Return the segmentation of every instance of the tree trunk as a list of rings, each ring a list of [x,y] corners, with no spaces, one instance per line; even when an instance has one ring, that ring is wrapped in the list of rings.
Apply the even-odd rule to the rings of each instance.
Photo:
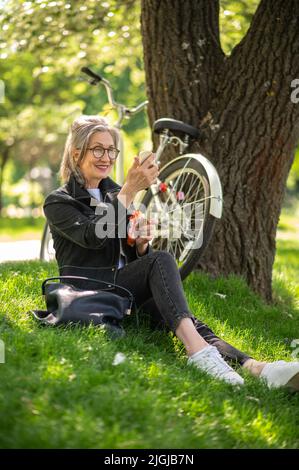
[[[182,120],[201,129],[202,136],[192,149],[206,155],[216,166],[222,182],[224,197],[224,211],[222,219],[218,222],[209,247],[199,263],[200,268],[214,275],[227,275],[232,273],[243,276],[251,287],[267,300],[271,300],[272,269],[275,255],[275,239],[287,178],[294,156],[294,152],[299,136],[299,105],[291,102],[291,81],[299,76],[299,0],[261,0],[247,34],[227,58],[222,51],[219,36],[219,2],[215,0],[143,0],[141,18],[150,123],[161,117],[170,117]]]

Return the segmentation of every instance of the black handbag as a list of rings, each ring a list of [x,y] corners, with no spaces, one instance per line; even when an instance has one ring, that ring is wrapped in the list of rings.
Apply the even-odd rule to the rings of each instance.
[[[47,310],[32,310],[34,317],[44,324],[53,326],[72,323],[86,325],[90,324],[99,325],[114,335],[121,336],[125,333],[121,323],[124,317],[130,314],[134,300],[132,293],[127,289],[121,286],[92,278],[79,276],[58,276],[45,279],[42,284],[42,294],[45,298]],[[72,279],[90,281],[108,285],[116,290],[119,289],[125,292],[126,296],[121,296],[109,290],[99,290],[83,289],[60,282],[48,282],[57,279],[66,281]]]

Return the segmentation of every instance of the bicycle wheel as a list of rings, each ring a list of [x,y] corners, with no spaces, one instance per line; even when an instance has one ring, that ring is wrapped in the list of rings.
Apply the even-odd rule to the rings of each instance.
[[[46,222],[44,227],[41,244],[40,255],[40,260],[43,261],[50,261],[55,259],[55,251],[54,249],[52,235],[50,231],[48,223]]]
[[[220,181],[217,171],[208,159],[199,154],[188,154],[175,159],[160,170],[159,183],[149,188],[140,202],[144,205],[148,218],[157,215],[157,235],[152,241],[152,249],[169,251],[176,259],[182,280],[186,278],[190,273],[207,247],[211,237],[216,219],[221,217],[222,209],[222,193]]]

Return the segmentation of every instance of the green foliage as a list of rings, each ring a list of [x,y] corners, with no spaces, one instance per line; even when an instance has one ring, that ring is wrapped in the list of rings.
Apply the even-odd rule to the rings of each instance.
[[[80,0],[73,2],[66,0],[37,0],[33,2],[20,0],[5,0],[0,15],[0,78],[5,84],[5,102],[0,104],[0,163],[6,149],[9,148],[9,157],[14,166],[14,183],[34,166],[49,166],[57,174],[67,130],[72,120],[82,113],[107,115],[113,123],[116,117],[109,107],[104,88],[91,87],[83,78],[80,69],[87,65],[110,80],[115,91],[117,100],[131,106],[146,99],[145,82],[142,55],[142,43],[140,31],[140,0],[112,0],[108,1]],[[234,46],[240,41],[246,32],[258,4],[258,0],[220,0],[221,43],[225,53],[229,54]],[[127,169],[134,154],[143,146],[150,146],[150,133],[147,127],[146,112],[137,115],[124,126],[125,140],[128,145],[124,164]],[[298,170],[296,164],[291,174],[292,187],[296,186]],[[4,190],[6,204],[12,202],[12,197],[7,192],[8,183]],[[5,180],[10,171],[5,165]]]
[[[226,54],[230,54],[232,50],[242,39],[245,35],[250,25],[253,16],[259,3],[259,0],[220,0],[220,32],[222,48]]]
[[[128,1],[93,2],[93,0],[72,2],[65,1],[47,1],[25,2],[21,0],[7,0],[0,16],[0,77],[6,85],[5,103],[0,107],[0,158],[2,147],[11,147],[10,159],[13,155],[16,168],[48,165],[53,171],[57,173],[65,139],[70,123],[80,114],[108,114],[112,122],[116,117],[109,108],[104,88],[95,88],[90,86],[80,73],[80,67],[88,65],[108,78],[116,90],[116,99],[129,105],[134,105],[145,99],[144,77],[139,26],[140,2]],[[141,113],[123,128],[128,135],[135,133],[140,136],[135,142],[134,151],[146,137],[146,133],[139,134],[146,126],[146,115]],[[132,154],[127,157],[126,168],[132,157]]]
[[[297,192],[298,194],[299,188],[299,146],[296,151],[293,164],[291,170],[288,180],[288,185],[287,185],[289,189]]]
[[[21,0],[9,0],[0,18],[6,29],[3,39],[7,57],[14,53],[20,55],[26,53],[35,58],[35,63],[32,69],[34,75],[40,83],[39,88],[50,102],[56,102],[61,98],[63,102],[69,96],[64,94],[68,90],[78,96],[82,96],[85,103],[85,93],[88,88],[78,81],[79,69],[84,65],[91,65],[98,71],[109,76],[113,85],[117,85],[120,94],[116,97],[122,100],[122,94],[127,99],[128,89],[132,84],[133,91],[140,95],[139,88],[144,82],[141,43],[141,39],[139,31],[140,2],[114,0],[107,2],[96,2],[92,0],[71,2],[65,1],[50,1],[25,2]]]

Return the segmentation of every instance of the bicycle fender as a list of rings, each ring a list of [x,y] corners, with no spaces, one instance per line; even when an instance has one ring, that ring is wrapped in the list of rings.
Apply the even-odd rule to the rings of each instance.
[[[205,157],[201,154],[193,154],[185,154],[174,159],[167,163],[161,170],[161,171],[168,167],[172,163],[181,159],[185,159],[187,158],[194,159],[200,162],[204,168],[208,176],[210,188],[211,196],[211,201],[209,213],[213,216],[220,219],[222,214],[223,199],[222,188],[219,176],[217,171],[213,164]]]

